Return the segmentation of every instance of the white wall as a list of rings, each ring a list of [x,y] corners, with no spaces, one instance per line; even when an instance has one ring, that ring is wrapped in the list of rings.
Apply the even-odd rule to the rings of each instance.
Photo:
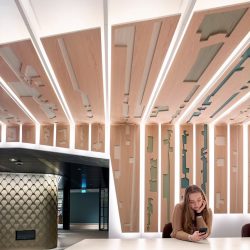
[[[213,217],[213,225],[211,237],[241,237],[241,229],[244,224],[249,223],[250,223],[250,214],[245,215],[241,214],[215,214]]]

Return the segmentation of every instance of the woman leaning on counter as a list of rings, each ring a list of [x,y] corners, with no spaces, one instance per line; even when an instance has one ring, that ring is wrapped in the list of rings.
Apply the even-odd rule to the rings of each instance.
[[[172,223],[173,230],[170,237],[182,240],[193,241],[195,242],[206,239],[210,235],[212,226],[212,212],[210,208],[208,208],[207,198],[201,188],[196,185],[192,185],[186,188],[184,197],[184,201],[180,203],[175,206],[173,214]]]

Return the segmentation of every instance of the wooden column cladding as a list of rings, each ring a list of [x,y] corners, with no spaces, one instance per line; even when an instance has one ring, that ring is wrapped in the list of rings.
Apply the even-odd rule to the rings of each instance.
[[[46,125],[42,125],[40,131],[40,144],[43,145],[53,146],[54,129],[54,125],[52,124],[48,124]]]
[[[181,125],[180,128],[180,200],[183,200],[184,194],[186,188],[193,183],[193,129],[192,125]]]
[[[242,125],[231,125],[230,128],[230,213],[242,213],[243,211],[243,129]]]
[[[114,177],[116,191],[119,209],[120,218],[121,222],[122,232],[139,232],[139,179],[140,157],[140,139],[139,141],[140,134],[139,125],[127,124],[121,124],[117,125],[111,125],[111,134],[110,149],[113,173]]]
[[[89,132],[89,125],[87,124],[77,124],[75,128],[75,148],[78,149],[84,150],[88,150]]]
[[[105,125],[100,123],[94,123],[92,124],[91,135],[91,149],[92,151],[103,152],[105,151]]]
[[[146,126],[145,131],[145,223],[144,227],[145,232],[158,232],[158,166],[158,124],[151,124]]]
[[[14,125],[14,124],[12,125],[7,125],[6,132],[6,142],[19,142],[20,132],[20,126],[18,125]]]
[[[197,124],[196,127],[196,183],[199,187],[203,188],[202,189],[209,200],[209,175],[208,154],[208,125],[206,124]]]
[[[22,142],[26,143],[30,143],[34,144],[35,142],[35,125],[23,125],[22,128]]]
[[[228,141],[227,134],[227,125],[216,125],[214,131],[214,212],[217,213],[227,213],[227,177],[229,173],[228,174],[227,167],[227,145]]]
[[[175,152],[175,146],[174,141],[175,143],[174,127],[173,125],[163,124],[161,127],[161,164],[162,172],[161,176],[162,182],[161,209],[161,230],[166,223],[170,222],[173,210],[174,204],[174,192],[175,194],[174,184],[175,168],[174,170],[175,162],[174,156]]]
[[[70,128],[68,124],[57,124],[56,129],[56,146],[59,147],[69,148],[69,142]]]

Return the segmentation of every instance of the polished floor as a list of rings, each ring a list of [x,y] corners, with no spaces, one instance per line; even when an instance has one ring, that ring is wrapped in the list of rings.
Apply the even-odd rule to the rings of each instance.
[[[108,238],[108,232],[106,231],[100,231],[97,229],[82,229],[71,227],[71,229],[69,230],[58,229],[58,241],[57,248],[52,249],[55,250],[63,250],[83,240],[88,239],[104,239]]]

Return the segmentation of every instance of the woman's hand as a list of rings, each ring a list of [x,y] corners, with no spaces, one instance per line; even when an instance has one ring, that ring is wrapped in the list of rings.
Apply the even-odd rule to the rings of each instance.
[[[195,242],[206,239],[208,237],[208,233],[203,234],[205,233],[199,233],[199,231],[195,231],[191,236],[190,234],[190,240]]]
[[[198,211],[195,212],[200,213],[204,210],[204,209],[206,206],[206,202],[207,201],[203,200],[202,204]]]

